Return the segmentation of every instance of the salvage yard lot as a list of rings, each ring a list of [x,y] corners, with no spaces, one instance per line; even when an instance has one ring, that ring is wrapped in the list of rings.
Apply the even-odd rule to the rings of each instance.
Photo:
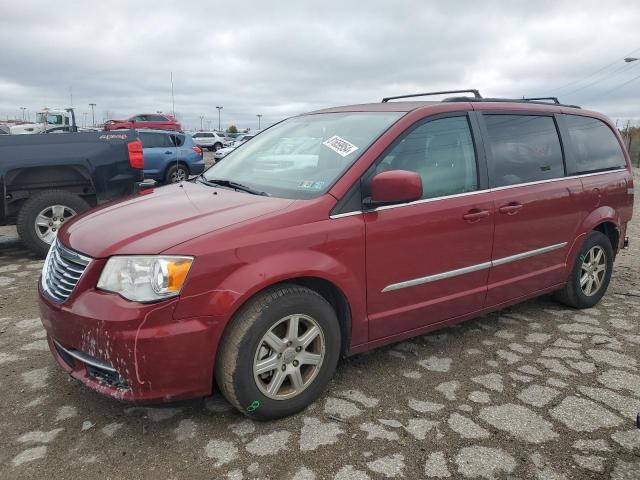
[[[619,255],[608,293],[596,308],[580,312],[565,308],[546,296],[466,323],[342,361],[328,392],[307,410],[294,417],[269,423],[250,422],[231,409],[221,396],[161,406],[135,406],[99,396],[69,378],[52,360],[38,316],[36,286],[42,262],[29,254],[9,228],[0,227],[0,390],[3,399],[0,411],[0,478],[95,478],[294,479],[438,478],[640,479],[640,430],[634,426],[640,407],[640,203],[636,195],[636,216],[629,230],[632,246]]]

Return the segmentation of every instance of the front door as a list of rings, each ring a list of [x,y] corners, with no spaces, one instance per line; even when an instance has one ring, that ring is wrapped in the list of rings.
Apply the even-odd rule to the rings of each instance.
[[[581,213],[576,199],[583,189],[578,178],[565,178],[563,155],[554,117],[550,115],[538,115],[484,114],[484,122],[490,183],[493,193],[495,216],[495,229],[491,271],[488,285],[487,306],[492,306],[534,293],[563,282],[565,278],[565,262],[570,245],[580,223]]]
[[[468,117],[464,114],[420,121],[399,138],[382,156],[366,177],[364,183],[376,173],[386,170],[409,170],[419,174],[423,184],[423,199],[414,202],[378,208],[365,213],[366,242],[367,299],[371,340],[380,339],[440,322],[481,309],[484,304],[491,254],[493,230],[493,205],[490,192],[482,189],[475,147]]]

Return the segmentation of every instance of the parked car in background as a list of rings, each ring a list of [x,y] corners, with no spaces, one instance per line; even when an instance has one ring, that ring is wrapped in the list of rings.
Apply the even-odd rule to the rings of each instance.
[[[196,132],[192,134],[192,137],[196,145],[197,145],[201,148],[206,149],[212,151],[216,151],[230,144],[230,140],[225,137],[222,133],[213,131],[209,131],[207,132]]]
[[[214,154],[214,158],[217,162],[223,158],[235,149],[248,141],[256,135],[250,134],[239,134],[233,141],[230,145],[224,148],[217,150]]]
[[[172,115],[164,114],[140,114],[132,117],[127,120],[109,120],[104,123],[104,130],[133,129],[151,129],[164,130],[181,131],[182,129],[181,125]]]
[[[404,101],[337,107],[290,118],[273,126],[192,181],[157,189],[74,220],[63,228],[44,265],[40,293],[40,311],[53,357],[62,368],[93,390],[120,400],[159,401],[209,395],[217,385],[231,404],[248,417],[264,420],[295,414],[317,400],[331,380],[340,357],[420,335],[548,293],[575,309],[592,308],[601,300],[609,284],[616,255],[628,244],[626,231],[633,214],[634,183],[629,158],[616,126],[603,115],[570,106],[536,101],[483,98],[474,90],[474,96],[449,98],[439,102]],[[84,276],[64,284],[68,266]],[[306,152],[289,154],[283,143]],[[75,256],[82,258],[70,265],[65,259]]]
[[[188,179],[190,175],[201,174],[205,168],[202,149],[195,144],[191,136],[182,133],[159,130],[143,130],[138,132],[139,137],[142,142],[144,155],[144,178],[155,180],[162,183],[175,183]]]
[[[32,135],[0,135],[0,187],[4,194],[0,206],[0,225],[16,225],[21,240],[35,253],[44,256],[48,250],[60,227],[72,217],[90,208],[135,193],[137,184],[143,180],[143,163],[142,144],[138,141],[136,132],[128,130],[115,133],[97,132]],[[64,290],[66,285],[61,285],[60,290]]]

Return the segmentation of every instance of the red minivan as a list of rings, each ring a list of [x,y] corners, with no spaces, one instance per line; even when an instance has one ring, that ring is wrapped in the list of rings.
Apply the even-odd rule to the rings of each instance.
[[[434,102],[392,101],[332,108],[290,118],[268,129],[195,179],[151,190],[79,216],[63,227],[45,262],[40,285],[40,308],[53,356],[66,371],[95,391],[120,399],[138,401],[165,401],[211,394],[215,384],[235,407],[254,419],[271,419],[293,414],[313,402],[328,384],[340,357],[418,335],[553,291],[562,303],[584,309],[599,303],[608,286],[616,253],[626,245],[625,230],[632,216],[633,188],[630,162],[618,132],[606,117],[549,99],[511,100],[482,98],[476,90],[471,95]]]

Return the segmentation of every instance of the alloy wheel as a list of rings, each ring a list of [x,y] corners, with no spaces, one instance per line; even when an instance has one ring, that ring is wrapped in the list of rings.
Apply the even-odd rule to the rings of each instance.
[[[606,253],[601,247],[596,245],[590,249],[584,257],[582,262],[580,276],[580,286],[583,293],[587,296],[593,296],[598,292],[603,284],[606,273],[607,263]]]
[[[187,174],[185,170],[181,168],[177,168],[171,175],[170,180],[171,178],[171,183],[177,183],[186,180],[187,176]]]
[[[320,371],[325,354],[325,343],[324,334],[317,321],[308,315],[300,314],[294,314],[281,319],[272,326],[260,341],[255,354],[253,364],[253,373],[257,386],[264,395],[274,400],[285,400],[295,397],[305,390],[313,381]]]
[[[61,226],[72,217],[76,215],[76,211],[64,205],[53,205],[45,208],[37,215],[34,226],[38,238],[47,244],[51,244],[56,237]]]

